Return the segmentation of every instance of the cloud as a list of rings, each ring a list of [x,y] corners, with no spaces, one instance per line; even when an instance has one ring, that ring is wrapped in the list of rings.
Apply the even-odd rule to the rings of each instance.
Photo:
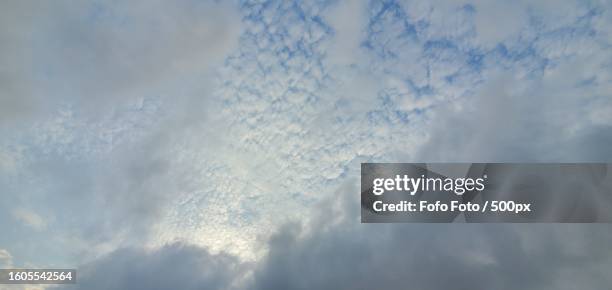
[[[76,105],[77,109],[92,118],[126,101],[153,95],[166,95],[182,85],[171,80],[178,79],[190,80],[210,78],[211,68],[222,63],[227,53],[235,48],[240,30],[240,17],[229,3],[214,3],[210,1],[179,1],[169,5],[161,1],[147,1],[102,3],[92,2],[75,4],[60,0],[51,5],[19,1],[9,1],[2,4],[2,27],[0,31],[0,62],[3,68],[0,72],[0,80],[4,88],[0,97],[3,118],[34,117],[38,118],[46,116],[67,103]]]
[[[225,254],[212,255],[205,249],[193,246],[181,244],[171,244],[155,250],[146,250],[135,248],[119,249],[97,260],[78,269],[77,284],[52,289],[85,289],[89,290],[116,289],[154,289],[234,289],[234,283],[240,283],[235,279],[242,275],[243,267],[236,258]]]
[[[30,210],[22,208],[17,208],[12,211],[13,217],[24,224],[37,230],[41,230],[47,227],[47,223],[45,219],[44,219],[36,213]]]
[[[598,23],[609,14],[609,7],[597,4],[590,6],[580,3],[567,2],[556,9],[547,9],[552,3],[516,5],[531,21],[521,24],[521,37],[510,37],[504,34],[505,25],[489,25],[500,39],[489,39],[484,42],[497,43],[495,48],[479,52],[476,64],[468,58],[459,72],[467,68],[477,74],[464,74],[463,78],[433,88],[437,95],[454,95],[434,104],[425,112],[427,141],[410,160],[427,161],[487,161],[575,162],[586,161],[598,162],[612,160],[608,150],[602,148],[611,146],[609,129],[612,124],[606,116],[612,112],[609,95],[611,78],[608,60],[611,56],[603,37],[607,34],[605,30],[592,24]],[[496,7],[500,3],[487,3],[494,12],[486,15],[500,20],[482,20],[486,23],[503,22],[506,15],[514,19],[513,10]],[[462,56],[463,45],[479,47],[481,34],[476,28],[475,43],[460,41],[458,56]],[[477,13],[482,3],[476,2],[475,7]],[[508,14],[497,18],[496,13]],[[566,31],[577,31],[573,35]],[[479,21],[476,15],[475,24]]]
[[[5,249],[0,249],[0,267],[4,268],[8,268],[12,267],[12,257],[10,253]]]
[[[173,245],[147,252],[135,249],[117,251],[81,269],[79,287],[86,289],[115,289],[119,288],[140,289],[160,289],[202,287],[209,289],[297,289],[313,287],[320,289],[394,289],[409,286],[421,289],[467,288],[510,289],[573,289],[577,287],[604,288],[612,282],[603,272],[612,264],[612,257],[607,251],[612,235],[606,225],[476,225],[451,225],[359,224],[357,189],[351,181],[339,189],[334,196],[318,205],[310,222],[285,224],[268,242],[269,253],[255,264],[241,264],[238,259],[223,255],[209,255],[204,249],[189,246]],[[165,280],[156,281],[159,276],[151,273],[164,273]],[[109,281],[108,274],[116,278]]]
[[[513,37],[518,37],[520,32],[527,27],[529,19],[527,8],[523,3],[516,5],[501,1],[497,2],[489,1],[475,1],[474,5],[475,13],[475,25],[477,38],[480,43],[487,47],[492,47]]]
[[[165,87],[177,85],[166,80],[170,79],[200,76],[204,77],[212,66],[221,64],[228,52],[235,48],[238,37],[240,16],[236,14],[230,5],[215,3],[208,1],[180,1],[170,6],[162,1],[138,1],[129,4],[116,2],[115,5],[100,5],[92,7],[53,27],[57,41],[52,42],[51,49],[58,52],[58,57],[48,59],[48,68],[56,78],[50,80],[58,85],[65,81],[70,86],[64,93],[78,96],[77,101],[93,102],[94,105],[100,105],[98,99],[105,98],[103,105],[107,102],[113,103],[132,96],[141,97],[145,94],[164,93]]]
[[[32,2],[20,1],[4,1],[0,10],[0,85],[2,89],[0,93],[0,125],[4,125],[9,120],[20,120],[24,117],[31,117],[44,106],[45,100],[34,93],[38,91],[35,86],[39,83],[38,75],[33,70],[34,62],[31,57],[34,48],[30,43],[34,42],[36,25],[31,19],[41,19],[41,11],[48,7],[43,3],[40,10],[34,8]],[[19,123],[12,122],[11,126]]]
[[[3,175],[8,176],[15,173],[19,171],[21,162],[23,158],[19,150],[11,149],[13,150],[8,149],[0,148],[0,171]]]
[[[106,3],[90,2],[77,4],[59,1],[50,5],[20,1],[1,3],[0,52],[0,83],[11,89],[0,92],[0,170],[1,206],[8,218],[16,218],[38,229],[45,229],[43,216],[56,218],[58,222],[52,225],[48,244],[65,245],[68,241],[73,247],[63,247],[62,256],[92,257],[117,247],[148,240],[150,228],[154,226],[173,198],[197,186],[183,178],[192,169],[187,161],[179,162],[175,159],[182,144],[189,143],[201,150],[204,146],[197,144],[194,132],[203,133],[209,114],[215,71],[237,45],[241,28],[241,17],[233,4],[210,1],[179,1],[169,5],[162,1],[120,2]],[[34,242],[20,226],[9,236],[3,237],[3,241],[16,242],[25,238],[32,247]],[[32,258],[42,262],[48,255]],[[8,222],[1,227],[11,227]]]
[[[504,161],[549,162],[595,162],[610,161],[612,157],[606,148],[612,145],[610,131],[612,124],[589,113],[601,110],[609,111],[610,102],[601,99],[599,84],[586,88],[580,85],[581,78],[572,71],[559,72],[560,69],[552,69],[539,80],[523,79],[511,76],[512,72],[490,76],[488,81],[475,96],[460,103],[452,103],[439,107],[434,113],[428,141],[421,149],[420,160],[439,161],[500,162]],[[605,70],[604,66],[591,69],[591,71]],[[604,73],[599,76],[606,78]],[[550,150],[553,146],[557,150]]]
[[[390,285],[400,280],[367,276],[368,271],[387,278],[383,272],[365,265],[355,271],[334,272],[314,259],[347,267],[361,264],[346,249],[363,252],[364,259],[380,256],[372,265],[392,264],[397,268],[422,269],[403,255],[429,261],[419,282],[430,282],[443,260],[465,270],[466,277],[474,277],[476,271],[510,270],[501,263],[521,265],[517,271],[481,279],[482,285],[491,285],[524,274],[534,286],[538,275],[552,280],[545,269],[532,269],[534,274],[520,272],[523,264],[490,247],[503,243],[516,257],[561,260],[560,265],[570,265],[565,254],[577,250],[580,240],[556,252],[537,245],[564,234],[503,226],[499,229],[476,226],[441,234],[422,226],[361,226],[350,213],[351,202],[340,203],[338,216],[328,223],[320,220],[328,215],[308,209],[335,193],[329,191],[355,176],[362,161],[580,161],[609,159],[610,130],[609,9],[596,2],[556,10],[545,4],[507,9],[503,4],[375,1],[366,5],[354,2],[330,3],[296,1],[244,2],[237,7],[219,3],[194,1],[164,2],[57,2],[39,9],[23,1],[1,4],[0,46],[2,50],[0,81],[8,89],[0,93],[0,117],[5,125],[0,140],[0,222],[3,229],[14,229],[13,234],[0,236],[1,243],[22,245],[18,258],[76,264],[93,260],[92,267],[112,271],[111,260],[121,260],[121,253],[146,262],[173,250],[140,251],[138,247],[165,244],[177,240],[207,246],[205,253],[230,252],[237,260],[264,261],[256,268],[253,287],[284,285],[300,287],[308,282],[295,269],[316,278],[313,285],[332,287],[345,278],[354,283]],[[13,206],[34,210],[40,217],[55,217],[45,236],[10,222]],[[578,254],[585,267],[597,272],[599,260]],[[430,241],[441,256],[429,256],[421,250]],[[400,243],[411,238],[411,231],[419,233],[413,248]],[[569,229],[566,234],[573,238],[594,232]],[[446,249],[440,240],[456,238],[459,244]],[[279,226],[295,220],[316,220],[298,225]],[[452,277],[459,285],[474,286],[473,282]],[[271,243],[260,242],[279,228]],[[288,273],[290,280],[275,275],[277,271]],[[609,239],[595,236],[588,244]],[[24,117],[31,122],[6,122]],[[507,26],[486,25],[497,20]],[[556,276],[572,267],[552,271]],[[521,247],[525,244],[533,248],[534,254]],[[44,237],[46,249],[38,241]]]
[[[327,51],[327,57],[330,62],[340,65],[350,65],[360,60],[361,43],[364,39],[364,34],[368,17],[367,12],[367,2],[361,1],[340,1],[333,7],[326,11],[324,15],[327,21],[334,31],[334,36]]]
[[[314,216],[320,217],[309,223],[288,225],[281,228],[270,240],[269,253],[255,271],[255,289],[394,289],[403,288],[428,289],[571,289],[575,287],[604,288],[612,282],[603,272],[612,265],[612,256],[608,251],[612,233],[606,225],[517,225],[505,224],[492,225],[474,224],[456,225],[382,224],[360,224],[358,220],[357,188],[349,185],[337,192],[336,198],[329,199]]]
[[[210,254],[207,249],[183,244],[171,244],[157,249],[145,250],[134,248],[120,249],[79,268],[78,289],[216,289],[395,289],[408,287],[427,290],[452,288],[467,289],[573,289],[580,287],[603,289],[612,282],[605,272],[612,264],[612,256],[608,251],[612,233],[606,225],[523,225],[501,224],[494,225],[476,224],[431,225],[415,224],[360,224],[359,219],[359,204],[356,185],[351,181],[341,186],[336,192],[313,209],[311,220],[298,223],[285,223],[267,242],[268,253],[259,261],[246,263],[228,254]]]

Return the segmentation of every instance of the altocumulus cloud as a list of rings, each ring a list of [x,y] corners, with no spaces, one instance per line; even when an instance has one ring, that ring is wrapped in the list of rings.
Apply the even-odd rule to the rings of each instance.
[[[103,249],[110,251],[119,243],[128,243],[146,236],[165,204],[174,194],[185,190],[186,181],[174,166],[175,145],[202,125],[207,116],[206,110],[213,70],[237,44],[241,23],[235,5],[207,1],[180,1],[172,4],[158,1],[68,3],[63,1],[52,3],[37,3],[30,1],[6,1],[1,4],[0,50],[0,82],[3,88],[0,94],[0,132],[3,136],[0,147],[0,207],[2,211],[2,228],[11,229],[11,233],[0,238],[2,244],[26,244],[38,248],[34,240],[51,236],[48,245],[69,243],[75,246],[36,257],[31,253],[24,253],[23,260],[62,260],[84,255]],[[10,226],[17,223],[27,224],[30,229]],[[33,179],[21,174],[26,171],[38,177]]]
[[[0,83],[4,89],[0,93],[0,204],[1,247],[15,266],[31,260],[40,264],[81,264],[78,289],[466,289],[609,289],[611,229],[605,225],[361,225],[359,219],[355,177],[361,161],[610,161],[612,157],[610,78],[611,6],[606,2],[489,2],[372,1],[361,3],[286,1],[244,1],[234,5],[198,1],[65,4],[61,1],[36,10],[30,1],[2,3],[0,22]],[[31,227],[32,215],[46,222],[44,227]],[[30,218],[14,214],[14,207],[27,209]],[[290,218],[301,218],[303,222],[285,222]]]

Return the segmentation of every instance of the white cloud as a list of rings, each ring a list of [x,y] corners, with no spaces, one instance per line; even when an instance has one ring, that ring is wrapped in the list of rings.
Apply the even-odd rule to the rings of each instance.
[[[476,11],[475,16],[476,37],[480,43],[488,48],[493,47],[499,43],[509,40],[518,36],[522,29],[526,29],[528,24],[529,18],[527,7],[521,3],[500,1],[475,1],[474,6]]]
[[[360,46],[364,38],[364,34],[368,18],[367,11],[367,1],[352,1],[340,1],[330,9],[325,12],[324,16],[327,21],[334,31],[334,36],[330,42],[327,52],[328,61],[334,64],[343,65],[349,65],[358,62],[363,56]]]
[[[22,165],[23,157],[20,151],[15,149],[11,150],[4,148],[0,147],[0,173],[1,173],[7,176],[17,173]]]
[[[0,267],[3,268],[11,268],[12,266],[12,257],[10,253],[5,249],[0,249]]]
[[[27,226],[32,228],[36,230],[44,230],[47,226],[47,221],[42,217],[35,212],[27,209],[21,208],[17,208],[12,211],[13,217],[17,220],[23,223]]]

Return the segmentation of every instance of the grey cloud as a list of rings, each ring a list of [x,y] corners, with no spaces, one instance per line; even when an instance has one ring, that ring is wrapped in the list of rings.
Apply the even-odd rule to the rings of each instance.
[[[148,133],[140,141],[119,145],[110,153],[98,158],[78,159],[69,160],[59,154],[40,155],[40,160],[30,162],[28,169],[39,177],[30,184],[20,179],[21,186],[12,190],[16,193],[21,192],[22,197],[34,200],[44,199],[49,201],[42,210],[55,217],[55,222],[48,228],[62,234],[68,234],[84,241],[92,247],[77,249],[83,255],[89,256],[97,245],[120,244],[131,244],[148,240],[151,229],[171,202],[171,198],[179,196],[190,183],[183,177],[189,167],[173,160],[173,152],[169,143],[185,140],[185,129],[168,125]],[[6,201],[6,204],[21,203],[17,201]],[[52,210],[58,208],[67,209],[62,211]]]
[[[331,198],[322,203],[310,222],[285,224],[268,242],[269,253],[258,262],[250,264],[225,254],[211,255],[206,249],[179,244],[168,245],[157,250],[121,249],[80,268],[78,289],[333,289],[565,289],[605,289],[612,281],[605,273],[612,264],[612,256],[609,251],[612,233],[608,225],[524,225],[502,224],[492,225],[470,224],[437,225],[427,224],[359,224],[356,188],[348,182]]]
[[[89,290],[118,289],[128,289],[132,290],[145,289],[149,290],[162,289],[233,289],[236,277],[243,275],[243,267],[236,258],[225,254],[211,254],[205,249],[194,246],[179,244],[171,244],[156,250],[149,251],[141,249],[130,248],[120,249],[78,269],[76,286],[71,285],[60,287],[58,289],[85,289]]]
[[[12,266],[12,257],[10,253],[5,249],[1,249],[0,247],[0,266],[3,267],[7,268]]]
[[[36,210],[49,219],[39,235],[53,235],[48,244],[76,243],[74,248],[63,247],[60,255],[89,255],[100,247],[111,248],[117,244],[131,244],[147,239],[149,231],[170,201],[191,184],[185,180],[189,165],[180,164],[175,158],[184,144],[201,147],[199,134],[217,126],[207,122],[213,70],[237,44],[240,31],[240,17],[231,4],[211,1],[141,1],[122,3],[56,1],[48,4],[31,1],[5,1],[0,4],[0,103],[0,128],[4,137],[0,149],[23,149],[25,157],[13,166],[11,156],[0,156],[1,169],[19,166],[21,174],[0,176],[0,208],[5,209],[0,227],[6,230],[17,219],[24,219],[24,213],[11,216],[11,207],[15,205]],[[12,234],[0,238],[2,242],[17,243],[30,233],[25,229],[16,229]],[[137,104],[141,98],[146,102],[154,100],[164,105],[150,109]],[[33,240],[22,243],[38,249]]]
[[[45,100],[35,94],[35,90],[33,86],[37,80],[37,76],[33,70],[34,62],[32,58],[33,48],[30,43],[34,42],[36,26],[31,19],[41,19],[41,10],[48,8],[46,4],[42,3],[41,9],[35,9],[31,2],[23,1],[3,1],[0,8],[0,126],[10,120],[16,119],[20,121],[22,117],[29,117],[40,110]]]
[[[31,227],[38,230],[46,228],[46,221],[40,216],[36,213],[32,211],[22,208],[17,208],[12,211],[13,217],[23,223],[27,226]]]
[[[542,162],[579,162],[584,161],[599,162],[612,160],[610,132],[611,120],[608,116],[612,115],[612,104],[610,97],[610,51],[604,28],[591,25],[590,21],[597,22],[599,17],[609,18],[609,7],[597,5],[590,9],[599,13],[589,14],[587,5],[568,2],[554,9],[548,9],[553,3],[544,1],[538,4],[529,4],[533,9],[521,8],[523,14],[530,10],[534,18],[541,22],[541,27],[529,31],[534,35],[540,35],[531,39],[526,35],[523,41],[506,41],[504,47],[512,51],[523,45],[534,48],[522,57],[526,59],[510,63],[501,70],[493,68],[505,61],[506,56],[489,54],[484,57],[483,82],[472,87],[476,90],[455,101],[439,105],[432,112],[427,132],[429,138],[418,153],[410,158],[423,162],[443,161],[496,162],[508,161],[513,162],[529,161]],[[554,32],[565,27],[588,32],[568,38],[560,37]],[[515,12],[501,9],[490,3],[488,8],[511,15]],[[482,8],[479,2],[475,9]]]
[[[579,284],[582,288],[603,289],[612,282],[604,273],[612,264],[612,257],[609,253],[609,244],[612,239],[612,232],[607,225],[578,226],[574,225],[519,225],[505,224],[491,225],[469,224],[458,225],[390,224],[360,224],[355,212],[346,208],[357,208],[356,189],[345,188],[341,197],[335,200],[338,211],[324,209],[317,215],[332,220],[340,218],[341,222],[331,225],[317,222],[313,224],[284,226],[271,240],[269,254],[255,271],[255,289],[484,289],[575,289]]]
[[[598,124],[588,116],[597,107],[591,103],[601,96],[597,86],[586,88],[572,85],[579,81],[571,75],[562,74],[551,79],[544,77],[541,83],[503,74],[492,78],[473,98],[468,98],[461,104],[450,104],[440,107],[434,112],[432,124],[428,131],[429,139],[415,156],[420,161],[513,162],[521,161],[542,162],[599,162],[612,160],[612,141],[609,128],[611,124],[604,123]]]
[[[220,64],[237,43],[240,26],[240,17],[228,3],[215,3],[211,1],[179,1],[169,4],[163,1],[136,1],[128,3],[114,2],[112,6],[107,3],[56,1],[52,4],[32,1],[3,1],[0,7],[0,65],[0,83],[3,89],[0,93],[1,118],[7,120],[19,118],[42,118],[43,112],[57,109],[58,105],[69,103],[76,104],[75,109],[85,112],[89,116],[94,116],[124,101],[145,96],[163,96],[169,94],[169,89],[180,85],[167,79],[180,79],[205,85],[212,66]]]
[[[144,93],[163,94],[163,88],[169,85],[165,77],[192,77],[196,75],[203,77],[212,64],[220,64],[237,42],[239,29],[239,17],[228,5],[216,4],[211,2],[181,1],[169,5],[163,1],[138,1],[111,6],[92,7],[75,15],[72,19],[57,24],[57,41],[52,42],[52,47],[59,55],[55,58],[49,58],[49,69],[59,78],[51,79],[57,83],[67,82],[69,88],[66,93],[85,97],[86,102],[93,102],[98,105],[99,97],[107,101],[117,101],[135,94],[139,97]]]
[[[580,132],[573,138],[569,142],[567,145],[571,152],[575,152],[577,160],[597,161],[601,162],[603,160],[609,161],[611,159],[612,133],[612,125],[595,125]]]

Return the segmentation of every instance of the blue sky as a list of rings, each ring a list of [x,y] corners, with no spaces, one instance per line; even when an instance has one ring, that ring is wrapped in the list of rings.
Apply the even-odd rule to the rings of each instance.
[[[0,265],[48,267],[55,266],[112,269],[113,259],[123,254],[170,264],[173,256],[198,255],[232,269],[216,275],[219,289],[246,288],[299,288],[300,278],[278,284],[274,269],[286,262],[307,273],[317,266],[284,259],[279,251],[288,249],[325,260],[329,252],[308,253],[307,246],[318,241],[331,250],[352,239],[361,251],[375,250],[379,242],[398,249],[402,234],[394,238],[390,226],[360,228],[356,214],[347,206],[358,196],[355,188],[360,162],[495,162],[612,161],[612,17],[608,1],[322,1],[259,1],[217,2],[188,0],[172,2],[156,1],[56,1],[52,2],[4,1],[0,6],[0,232]],[[453,256],[453,262],[477,273],[470,259],[491,263],[512,262],[495,245],[498,233],[525,245],[510,251],[518,257],[534,254],[536,264],[549,267],[551,255],[562,261],[553,273],[555,289],[574,289],[558,275],[571,267],[563,263],[582,258],[588,269],[610,264],[609,254],[596,261],[590,253],[574,253],[576,243],[592,244],[596,253],[609,252],[609,226],[569,228],[554,225],[540,230],[510,225],[496,229],[483,225],[436,235],[429,227],[401,227],[401,231],[417,231],[420,236],[463,241],[456,250],[470,253],[470,236],[489,248],[487,257]],[[593,269],[579,273],[579,278],[610,286],[611,281]],[[569,244],[556,244],[558,253],[541,246],[565,235]],[[366,238],[367,231],[378,231],[382,240]],[[332,279],[320,283],[321,290],[338,284]],[[489,285],[499,285],[509,276],[493,278]],[[274,243],[283,235],[293,242]],[[335,211],[336,218],[320,220]],[[212,282],[197,280],[195,286]]]

